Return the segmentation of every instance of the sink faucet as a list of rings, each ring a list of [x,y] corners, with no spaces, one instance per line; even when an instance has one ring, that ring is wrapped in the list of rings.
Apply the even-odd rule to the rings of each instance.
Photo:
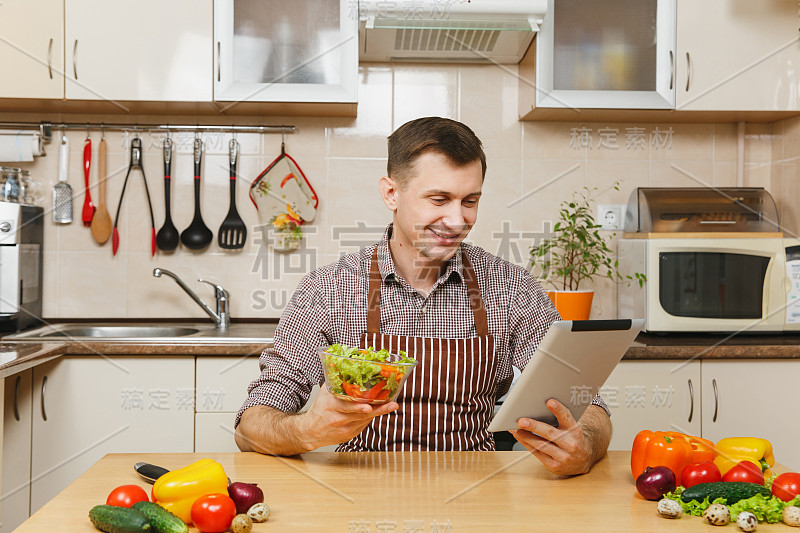
[[[215,289],[216,305],[216,313],[205,303],[173,272],[159,268],[154,268],[153,273],[154,277],[159,277],[163,274],[173,278],[176,282],[196,303],[202,307],[204,311],[212,317],[218,329],[226,329],[230,324],[230,315],[228,310],[229,294],[222,286],[200,279],[197,280],[210,285]]]

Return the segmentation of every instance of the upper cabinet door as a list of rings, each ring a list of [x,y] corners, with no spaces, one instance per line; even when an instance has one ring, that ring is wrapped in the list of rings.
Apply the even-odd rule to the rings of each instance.
[[[798,38],[798,3],[786,0],[755,2],[720,0],[678,0],[677,63],[677,110],[800,111],[800,42]]]
[[[34,2],[27,0],[3,0],[0,4],[0,64],[3,68],[3,81],[0,85],[0,97],[9,98],[30,98],[61,99],[64,95],[63,70],[63,0],[41,0]]]
[[[111,2],[104,0],[65,0],[65,43],[66,73],[65,91],[67,99],[151,101],[212,101],[213,22],[212,0],[141,0],[134,2]]]
[[[358,48],[357,26],[358,22],[357,2],[345,0],[322,0],[311,2],[292,0],[215,0],[214,5],[215,54],[214,79],[214,99],[218,101],[249,102],[286,102],[353,103],[357,101]]]
[[[548,10],[536,39],[536,103],[537,107],[560,108],[672,109],[674,102],[675,0],[605,0],[590,2],[579,0],[559,0],[548,3]]]

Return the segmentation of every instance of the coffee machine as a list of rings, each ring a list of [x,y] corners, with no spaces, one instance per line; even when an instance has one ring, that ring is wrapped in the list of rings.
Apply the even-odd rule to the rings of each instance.
[[[0,202],[0,331],[18,331],[41,323],[42,305],[43,265],[43,241],[44,213],[42,207],[8,202]]]

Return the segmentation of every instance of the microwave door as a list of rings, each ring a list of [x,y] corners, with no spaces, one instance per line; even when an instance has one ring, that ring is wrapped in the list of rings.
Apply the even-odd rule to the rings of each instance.
[[[763,312],[763,297],[770,257],[723,252],[678,251],[674,252],[660,252],[659,257],[659,297],[661,306],[668,314],[680,317],[722,319],[761,319]]]

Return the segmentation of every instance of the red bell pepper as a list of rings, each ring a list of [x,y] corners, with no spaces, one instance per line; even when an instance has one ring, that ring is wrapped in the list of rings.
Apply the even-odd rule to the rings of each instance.
[[[671,469],[675,475],[677,483],[681,484],[681,473],[686,466],[699,462],[714,460],[713,442],[701,438],[683,434],[678,432],[664,432],[643,430],[635,437],[631,454],[631,470],[635,480],[644,471],[646,467],[665,466]]]

